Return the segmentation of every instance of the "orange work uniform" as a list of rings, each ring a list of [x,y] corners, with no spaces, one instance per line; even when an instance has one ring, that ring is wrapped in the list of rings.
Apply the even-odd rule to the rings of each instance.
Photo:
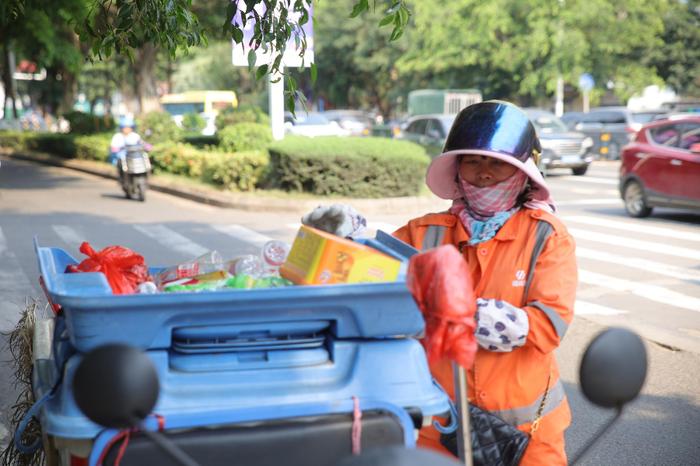
[[[467,373],[469,402],[492,412],[531,435],[531,439],[520,465],[565,465],[564,432],[571,422],[571,415],[559,374],[554,352],[572,320],[577,282],[577,270],[574,241],[562,223],[553,215],[543,211],[523,208],[515,213],[490,240],[474,245],[468,245],[469,236],[458,217],[448,213],[430,214],[413,220],[395,232],[395,236],[419,249],[445,244],[452,244],[458,247],[467,261],[478,298],[502,300],[526,310],[529,320],[529,331],[525,345],[510,352],[491,352],[479,347],[473,367]],[[445,359],[430,366],[432,374],[454,400],[454,387],[451,363]],[[419,445],[447,452],[439,443],[439,433],[431,426],[421,429]],[[533,429],[533,421],[540,416],[537,427]]]

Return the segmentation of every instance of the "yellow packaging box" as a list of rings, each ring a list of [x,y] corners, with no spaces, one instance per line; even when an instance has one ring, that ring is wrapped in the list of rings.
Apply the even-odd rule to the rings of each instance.
[[[325,232],[302,224],[298,232],[286,261],[280,268],[280,275],[298,285],[350,283],[395,281],[398,276],[401,262],[387,255],[367,246]]]

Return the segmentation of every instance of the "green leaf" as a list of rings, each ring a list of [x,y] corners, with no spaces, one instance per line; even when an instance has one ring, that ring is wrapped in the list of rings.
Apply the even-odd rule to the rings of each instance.
[[[252,71],[255,65],[256,61],[256,54],[255,49],[251,48],[248,53],[247,57],[248,65],[249,70]]]
[[[240,28],[236,27],[234,27],[231,34],[232,38],[237,44],[241,44],[241,43],[243,39],[243,32]]]
[[[379,23],[379,27],[384,26],[390,24],[394,19],[395,14],[388,14],[390,15],[386,15]]]
[[[262,64],[264,65],[259,66],[256,72],[256,79],[259,80],[267,74],[268,70],[268,65],[266,64]]]
[[[310,71],[312,83],[314,84],[316,83],[317,75],[317,67],[315,62],[311,64]]]

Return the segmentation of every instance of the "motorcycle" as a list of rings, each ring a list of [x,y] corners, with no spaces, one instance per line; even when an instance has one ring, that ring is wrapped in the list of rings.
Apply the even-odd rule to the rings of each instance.
[[[120,183],[128,199],[136,199],[142,202],[145,201],[146,193],[148,186],[148,176],[151,169],[150,160],[147,151],[148,147],[144,144],[136,144],[134,145],[127,145],[118,155],[117,165]]]

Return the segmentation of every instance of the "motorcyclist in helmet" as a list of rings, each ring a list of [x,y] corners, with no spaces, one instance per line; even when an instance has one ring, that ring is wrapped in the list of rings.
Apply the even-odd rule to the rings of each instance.
[[[120,181],[123,185],[123,179],[124,175],[120,161],[126,157],[126,146],[142,145],[147,152],[151,149],[151,145],[143,141],[141,137],[136,131],[136,124],[134,118],[128,114],[119,118],[119,131],[112,138],[110,145],[110,152],[108,160],[110,163],[117,166]]]

